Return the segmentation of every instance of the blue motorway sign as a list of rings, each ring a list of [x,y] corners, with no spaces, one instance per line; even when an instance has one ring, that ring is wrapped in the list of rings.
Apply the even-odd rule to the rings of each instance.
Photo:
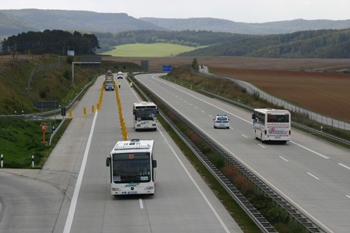
[[[163,71],[170,71],[168,72],[172,71],[172,65],[163,65]]]

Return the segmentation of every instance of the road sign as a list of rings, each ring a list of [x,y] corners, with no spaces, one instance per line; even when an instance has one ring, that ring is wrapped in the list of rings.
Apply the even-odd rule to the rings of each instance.
[[[167,71],[171,72],[172,70],[172,65],[163,65],[163,71]]]
[[[58,101],[43,101],[39,102],[36,102],[33,106],[39,109],[56,109],[60,108],[59,103]]]

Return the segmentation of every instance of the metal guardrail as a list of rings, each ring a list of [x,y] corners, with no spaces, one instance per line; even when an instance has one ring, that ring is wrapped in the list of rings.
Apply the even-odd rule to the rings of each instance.
[[[347,145],[350,145],[350,141],[335,136],[307,126],[303,125],[299,123],[291,121],[292,126],[295,126],[311,132],[314,134],[316,134],[335,140],[335,141],[343,143]],[[254,111],[254,108],[250,106],[243,104],[237,101],[232,100],[222,96],[203,90],[197,90],[200,92],[213,96],[217,98],[234,104],[250,110]]]
[[[49,145],[51,145],[51,143],[54,137],[59,130],[62,126],[66,120],[66,118],[63,118],[63,119],[54,132],[51,134],[49,142]]]
[[[242,164],[227,151],[218,145],[208,137],[207,137],[205,133],[198,129],[190,122],[174,109],[166,103],[156,94],[148,89],[148,91],[154,95],[165,106],[170,110],[183,122],[189,127],[198,135],[223,156],[230,163],[239,169],[239,171],[257,187],[274,201],[279,207],[283,209],[296,221],[302,225],[310,232],[327,232],[319,226],[285,199],[278,193],[271,188],[263,181]],[[222,174],[198,149],[165,115],[165,114],[160,111],[163,117],[169,122],[171,126],[180,137],[189,147],[202,162],[218,181],[223,186],[242,208],[251,218],[263,232],[277,232],[266,219],[246,200]],[[140,92],[149,100],[149,98],[137,87]]]
[[[266,233],[271,232],[277,232],[275,229],[260,213],[232,184],[205,156],[191,141],[160,109],[159,111],[160,113],[165,120],[182,140],[191,150],[202,163],[208,170],[225,189],[230,195],[240,206],[246,213],[255,223],[261,231]],[[169,109],[176,115],[179,117],[177,112],[161,100],[161,98],[154,93],[148,89],[154,96],[158,99]],[[139,91],[147,100],[152,101],[137,85],[134,85]]]

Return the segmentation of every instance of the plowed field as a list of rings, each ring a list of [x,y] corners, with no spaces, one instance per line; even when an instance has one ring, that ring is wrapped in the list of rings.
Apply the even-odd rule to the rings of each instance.
[[[298,104],[303,107],[315,112],[334,118],[342,120],[350,121],[350,74],[338,74],[315,72],[301,72],[301,70],[310,71],[345,69],[350,66],[350,59],[282,59],[260,58],[238,57],[228,57],[196,57],[199,65],[203,64],[212,67],[217,74],[228,77],[233,77],[253,84],[273,95],[287,99]],[[141,64],[141,60],[149,60],[149,69],[161,71],[163,65],[172,65],[176,67],[186,64],[191,64],[194,57],[173,57],[151,58],[111,57],[103,57],[103,60],[125,61]]]

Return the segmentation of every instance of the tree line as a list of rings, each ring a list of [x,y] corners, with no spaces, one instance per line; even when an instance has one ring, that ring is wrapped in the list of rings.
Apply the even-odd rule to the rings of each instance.
[[[96,50],[100,48],[98,39],[95,35],[91,34],[82,34],[76,31],[73,33],[61,30],[46,30],[42,32],[35,32],[31,31],[26,33],[24,32],[15,36],[11,36],[5,39],[1,42],[2,46],[2,50],[6,53],[14,52],[15,51],[19,53],[25,54],[28,50],[33,54],[55,54],[62,55],[64,50],[65,52],[69,45],[69,49],[74,50],[75,55],[94,54]]]
[[[232,41],[217,45],[210,46],[206,48],[202,48],[180,54],[177,56],[243,56],[256,57],[279,58],[350,58],[350,29],[336,30],[326,29],[328,30],[305,31],[301,31],[293,33],[274,35],[259,36]]]

